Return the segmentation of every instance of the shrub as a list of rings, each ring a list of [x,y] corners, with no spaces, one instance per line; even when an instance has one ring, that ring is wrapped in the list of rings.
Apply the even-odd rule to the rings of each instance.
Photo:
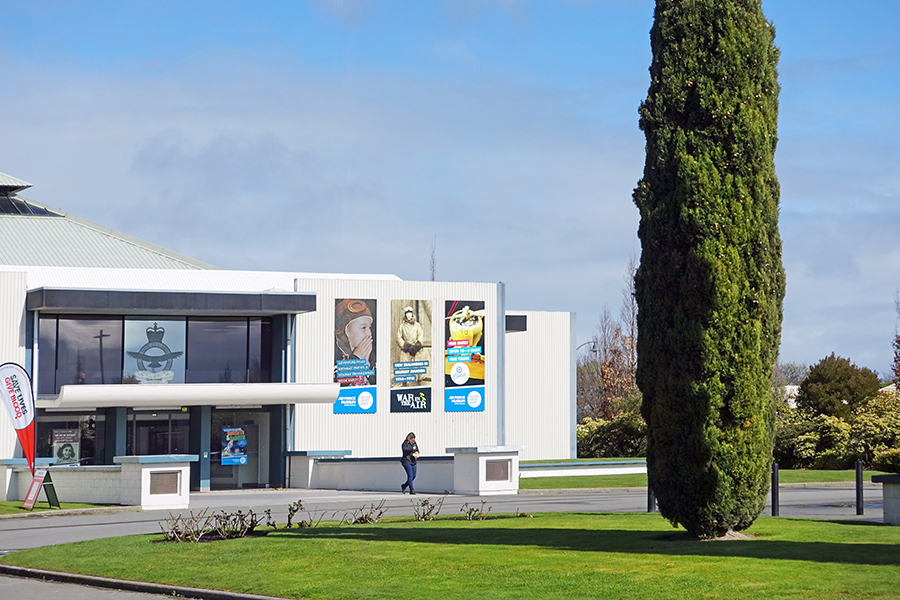
[[[579,456],[594,458],[623,457],[641,457],[646,455],[646,439],[647,431],[646,424],[640,415],[633,413],[623,413],[611,421],[605,422],[600,420],[585,437],[583,446],[579,446]]]
[[[854,418],[852,423],[849,444],[849,449],[867,465],[872,465],[875,455],[886,450],[900,446],[900,414],[887,414],[880,416],[872,412],[865,412]]]
[[[576,426],[577,456],[580,458],[592,458],[589,447],[591,437],[592,437],[597,429],[609,423],[603,419],[586,417]]]
[[[893,473],[900,473],[900,448],[895,448],[876,454],[873,460],[873,467],[878,470]]]
[[[856,456],[845,451],[831,450],[826,450],[816,456],[812,466],[816,469],[831,470],[844,470],[854,468]]]
[[[859,367],[846,358],[839,357],[832,353],[811,368],[808,375],[801,384],[796,401],[798,407],[809,409],[817,414],[821,414],[849,418],[853,410],[865,402],[878,391],[881,384],[878,375],[869,369]]]
[[[839,418],[826,415],[819,415],[813,418],[808,418],[780,427],[776,432],[773,456],[782,468],[807,468],[811,467],[839,469],[844,462],[852,463],[855,457],[850,451],[851,426]],[[836,466],[818,466],[819,464]],[[826,452],[828,456],[821,456]]]

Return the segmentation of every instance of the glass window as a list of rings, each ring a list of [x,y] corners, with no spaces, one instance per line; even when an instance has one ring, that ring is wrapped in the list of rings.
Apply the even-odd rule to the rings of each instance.
[[[103,464],[105,421],[103,414],[91,412],[49,412],[44,409],[38,409],[36,421],[37,456],[43,458],[53,458],[57,463],[64,464],[78,463],[84,465]]]
[[[126,452],[131,455],[187,454],[189,437],[189,413],[185,411],[136,411],[129,409],[126,438]]]
[[[37,395],[53,395],[57,394],[56,379],[56,360],[57,320],[56,316],[48,317],[42,315],[39,319],[39,373],[37,389]]]
[[[97,384],[122,383],[123,331],[123,320],[98,318],[90,320],[60,317],[58,324],[56,394],[62,385],[75,384]]]
[[[249,351],[248,370],[250,383],[271,382],[272,347],[271,332],[271,321],[267,319],[250,319],[249,324]]]
[[[247,382],[248,321],[244,319],[236,320],[196,320],[192,319],[188,321],[187,341],[187,362],[186,383],[240,383]]]
[[[124,346],[125,351],[123,383],[131,384],[151,384],[184,383],[186,325],[184,320],[140,319],[125,319]]]

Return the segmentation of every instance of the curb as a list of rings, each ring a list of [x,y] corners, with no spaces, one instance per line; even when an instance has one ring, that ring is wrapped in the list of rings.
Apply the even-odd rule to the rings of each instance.
[[[80,509],[44,510],[33,512],[29,512],[6,514],[0,515],[0,520],[16,518],[47,518],[55,516],[71,516],[127,512],[141,512],[141,506],[113,506],[109,507],[87,508]]]
[[[279,599],[282,597],[265,596],[253,594],[247,594],[217,590],[168,585],[117,579],[70,573],[20,567],[0,564],[0,574],[11,576],[74,584],[85,585],[94,587],[173,596],[203,600],[268,600]]]

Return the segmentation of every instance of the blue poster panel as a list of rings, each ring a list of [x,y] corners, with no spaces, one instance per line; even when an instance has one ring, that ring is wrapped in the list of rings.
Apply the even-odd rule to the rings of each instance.
[[[485,409],[485,403],[484,399],[485,391],[485,386],[473,386],[445,390],[445,412],[483,412]]]
[[[446,301],[445,306],[445,358],[444,362],[445,386],[445,412],[474,411],[485,411],[485,365],[486,355],[484,334],[485,312],[485,301]]]
[[[376,413],[377,405],[377,391],[375,386],[368,387],[352,387],[340,389],[338,397],[334,405],[334,414]]]
[[[391,412],[431,412],[432,356],[432,313],[431,302],[426,300],[391,300],[391,393]]]
[[[222,441],[221,465],[243,465],[247,464],[247,457],[245,450],[247,443],[246,434],[244,429],[239,427],[222,427],[223,434]]]

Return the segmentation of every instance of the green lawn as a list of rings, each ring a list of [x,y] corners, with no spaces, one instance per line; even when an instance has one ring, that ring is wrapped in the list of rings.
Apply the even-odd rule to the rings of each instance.
[[[40,501],[36,503],[33,511],[22,508],[23,501],[0,501],[0,514],[20,514],[34,512],[53,510],[58,509],[51,509],[46,501]],[[99,508],[110,506],[104,505],[80,503],[60,503],[61,509],[72,509]]]
[[[534,460],[520,461],[520,464],[525,465],[546,465],[569,464],[576,465],[586,463],[618,462],[627,461],[631,462],[636,461],[645,461],[645,458],[635,458],[591,458],[571,459],[549,460]]]
[[[520,489],[563,489],[586,488],[637,487],[647,487],[647,474],[627,474],[625,475],[567,476],[554,477],[524,478],[519,479]],[[828,470],[779,470],[779,483],[855,482],[855,471],[851,470],[840,471]],[[869,482],[872,475],[883,474],[878,471],[864,471],[864,481]]]
[[[273,532],[264,537],[196,544],[153,543],[160,535],[105,539],[16,552],[0,557],[0,562],[103,576],[295,598],[356,599],[439,598],[443,599],[584,598],[674,599],[778,599],[896,598],[900,581],[900,528],[871,524],[761,517],[749,532],[757,536],[751,540],[703,542],[689,540],[656,514],[552,514],[480,521],[446,520],[424,523],[405,521],[363,526],[324,527]]]

